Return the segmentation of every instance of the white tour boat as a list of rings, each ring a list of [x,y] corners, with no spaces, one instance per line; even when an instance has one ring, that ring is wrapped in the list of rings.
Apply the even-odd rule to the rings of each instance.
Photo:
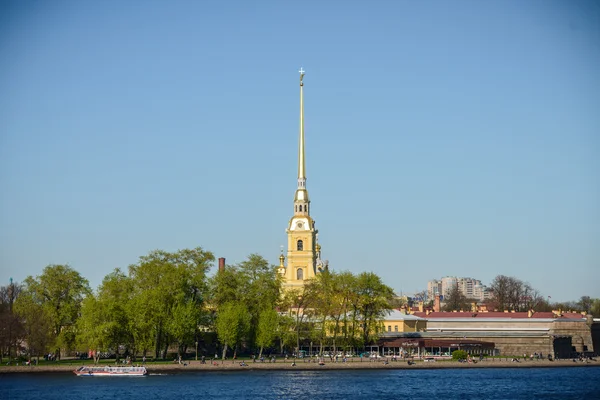
[[[81,376],[143,376],[147,375],[147,371],[145,367],[141,366],[137,367],[133,366],[93,366],[89,367],[87,366],[83,366],[73,371],[76,375]]]

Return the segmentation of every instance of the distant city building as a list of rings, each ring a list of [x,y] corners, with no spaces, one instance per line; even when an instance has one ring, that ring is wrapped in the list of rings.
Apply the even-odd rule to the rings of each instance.
[[[458,278],[458,279],[457,283],[460,291],[465,297],[470,298],[474,298],[474,286],[477,285],[481,285],[481,281],[470,278]]]
[[[436,295],[441,295],[442,293],[442,286],[441,281],[436,280],[432,280],[428,282],[427,291],[427,301],[430,301],[434,299]]]
[[[484,285],[480,283],[473,286],[473,296],[472,298],[476,299],[479,301],[485,301],[491,298],[492,296],[491,290]]]
[[[455,277],[446,276],[441,279],[441,293],[444,297],[448,295],[454,287],[456,287],[458,283],[458,279]]]
[[[447,296],[453,288],[458,287],[461,294],[470,299],[474,299],[478,301],[485,301],[492,297],[489,289],[479,280],[467,277],[459,277],[447,276],[437,280],[428,280],[427,291],[428,301],[433,300],[437,294],[443,296]]]

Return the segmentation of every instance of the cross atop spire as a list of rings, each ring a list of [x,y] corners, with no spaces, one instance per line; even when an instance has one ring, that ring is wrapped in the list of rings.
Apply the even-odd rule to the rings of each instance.
[[[304,75],[305,72],[302,67],[301,67],[299,71],[300,74],[303,75]]]

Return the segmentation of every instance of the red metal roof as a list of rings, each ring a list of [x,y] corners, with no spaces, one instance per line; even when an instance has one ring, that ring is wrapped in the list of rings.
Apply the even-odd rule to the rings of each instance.
[[[524,319],[531,318],[529,319],[543,318],[580,319],[585,317],[582,314],[578,313],[563,313],[561,317],[556,316],[553,312],[535,312],[530,318],[527,312],[519,312],[509,313],[493,311],[494,312],[432,312],[428,314],[424,312],[415,312],[414,315],[420,317],[428,319],[435,318],[505,318]]]

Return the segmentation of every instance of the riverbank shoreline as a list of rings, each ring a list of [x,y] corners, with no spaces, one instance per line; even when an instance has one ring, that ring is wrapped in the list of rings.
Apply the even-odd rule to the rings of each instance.
[[[585,362],[568,360],[549,361],[545,360],[524,361],[516,362],[508,361],[486,360],[475,363],[462,363],[454,361],[427,362],[417,361],[411,365],[405,362],[397,361],[376,361],[326,362],[323,366],[313,362],[297,362],[293,365],[293,361],[262,362],[240,364],[242,362],[227,360],[214,362],[208,361],[204,364],[199,361],[187,361],[181,364],[176,363],[170,364],[146,364],[149,375],[168,373],[201,372],[246,371],[246,370],[279,371],[350,370],[396,369],[421,369],[474,368],[544,368],[567,367],[600,367],[600,362],[596,361]],[[72,365],[64,364],[60,365],[18,366],[0,366],[0,374],[19,373],[64,373],[71,372],[83,364],[77,363]]]

